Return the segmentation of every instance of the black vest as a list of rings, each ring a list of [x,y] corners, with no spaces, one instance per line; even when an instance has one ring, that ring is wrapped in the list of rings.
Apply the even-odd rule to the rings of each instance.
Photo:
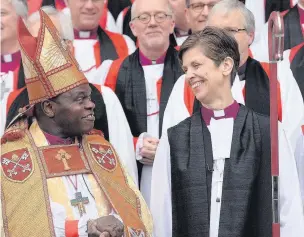
[[[302,46],[297,52],[291,63],[291,69],[301,91],[303,99],[304,99],[304,43]]]
[[[271,176],[270,139],[269,118],[256,113],[241,105],[239,112],[234,124],[233,136],[230,159],[226,159],[225,164],[221,211],[219,227],[219,237],[270,237],[272,233]],[[200,112],[196,112],[190,117],[174,127],[168,129],[168,137],[170,146],[171,160],[172,217],[173,237],[187,237],[192,236],[209,237],[210,213],[210,194],[211,179],[207,177],[212,174],[207,168],[207,159],[213,157],[211,140],[209,131],[202,118]]]
[[[296,46],[304,41],[304,38],[301,25],[300,24],[300,18],[297,5],[296,4],[284,17],[284,50],[290,49],[295,46]]]

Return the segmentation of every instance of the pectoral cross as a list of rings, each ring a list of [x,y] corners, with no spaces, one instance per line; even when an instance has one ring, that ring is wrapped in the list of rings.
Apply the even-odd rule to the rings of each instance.
[[[71,169],[68,164],[67,159],[68,161],[71,157],[72,156],[68,154],[65,150],[61,149],[60,149],[57,154],[56,157],[56,159],[63,162],[64,166],[64,170],[66,170],[66,171]]]
[[[70,202],[72,206],[77,207],[78,207],[78,209],[81,217],[84,213],[86,213],[86,210],[84,205],[89,203],[89,201],[88,197],[82,197],[82,193],[80,192],[76,192],[75,195],[75,199],[72,199]]]

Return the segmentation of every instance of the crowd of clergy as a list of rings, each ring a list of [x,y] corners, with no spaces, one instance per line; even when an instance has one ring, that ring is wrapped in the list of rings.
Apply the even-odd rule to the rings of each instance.
[[[5,236],[32,237],[37,236],[100,237],[270,237],[273,233],[273,214],[271,168],[270,105],[272,100],[277,100],[278,122],[278,157],[279,161],[278,206],[279,229],[282,237],[304,237],[304,0],[1,0],[1,70],[0,93],[1,179],[1,232]],[[277,62],[277,98],[270,98],[270,86],[271,62],[269,58],[268,36],[268,20],[272,11],[279,11],[284,23],[284,42],[283,59]]]

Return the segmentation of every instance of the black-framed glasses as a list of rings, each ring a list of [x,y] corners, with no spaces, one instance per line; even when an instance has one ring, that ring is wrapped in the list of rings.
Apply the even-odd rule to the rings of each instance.
[[[214,8],[212,7],[216,4],[214,3],[206,4],[199,2],[196,3],[193,3],[189,5],[189,8],[195,12],[200,13],[205,7],[206,5],[208,8],[209,9]]]
[[[144,13],[138,16],[133,18],[132,21],[137,19],[144,24],[148,24],[151,20],[152,15],[157,23],[161,23],[165,21],[166,19],[170,17],[171,19],[172,15],[167,14],[163,12],[159,12],[159,13],[152,14],[148,13]]]
[[[235,34],[242,31],[246,31],[246,29],[244,28],[234,28],[228,27],[223,29],[225,29],[225,30],[233,34]]]

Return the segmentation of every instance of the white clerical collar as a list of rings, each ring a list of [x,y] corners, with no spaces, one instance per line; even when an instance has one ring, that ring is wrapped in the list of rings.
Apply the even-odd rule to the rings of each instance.
[[[74,38],[77,39],[97,39],[97,28],[93,30],[83,31],[79,31],[75,29],[74,30]]]
[[[82,38],[89,38],[91,34],[91,32],[89,31],[79,31],[79,37]]]
[[[13,57],[12,54],[8,54],[6,55],[2,55],[2,59],[5,63],[9,63],[13,61]]]

